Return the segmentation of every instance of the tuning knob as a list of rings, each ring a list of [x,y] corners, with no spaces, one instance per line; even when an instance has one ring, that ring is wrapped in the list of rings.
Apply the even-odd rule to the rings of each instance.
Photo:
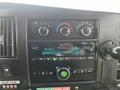
[[[63,68],[65,67],[61,68],[58,68],[57,71],[57,76],[59,80],[65,80],[69,79],[70,75],[70,70],[67,68]]]
[[[93,43],[88,43],[85,48],[86,52],[89,53],[93,53],[95,50],[95,44]]]
[[[39,27],[38,31],[40,36],[47,36],[49,34],[50,30],[48,26],[47,25],[43,25]]]
[[[66,36],[66,37],[70,35],[71,31],[72,30],[70,25],[66,23],[63,23],[59,25],[57,29],[57,31],[61,34],[59,35],[65,36]]]

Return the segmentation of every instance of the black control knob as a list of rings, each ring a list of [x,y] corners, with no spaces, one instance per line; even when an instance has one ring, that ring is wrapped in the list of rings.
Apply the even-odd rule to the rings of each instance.
[[[87,53],[91,53],[95,52],[95,44],[93,43],[88,43],[85,48],[85,49]]]
[[[40,36],[47,36],[49,34],[50,30],[48,26],[47,25],[43,25],[39,27],[38,31]]]
[[[57,71],[57,76],[59,80],[65,80],[69,79],[70,75],[70,70],[67,68],[63,68],[65,67],[61,68],[58,68]]]
[[[105,60],[110,60],[115,59],[120,60],[120,46],[117,46],[115,42],[114,44],[114,42],[109,40],[110,41],[106,41],[101,44],[100,49],[100,53],[101,57]]]
[[[59,25],[57,29],[58,32],[63,36],[69,36],[71,32],[71,30],[72,30],[70,25],[66,23],[63,23]]]
[[[114,47],[113,50],[112,50],[114,55],[113,56],[114,58],[120,60],[120,46],[116,46],[118,47]]]
[[[82,26],[80,29],[80,31],[83,36],[87,36],[91,35],[92,30],[91,30],[90,26],[84,25],[86,26]]]

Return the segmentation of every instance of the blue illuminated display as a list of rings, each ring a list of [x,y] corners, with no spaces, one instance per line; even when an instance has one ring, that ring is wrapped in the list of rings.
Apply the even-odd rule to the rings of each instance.
[[[42,50],[42,55],[54,55],[58,56],[69,55],[73,55],[77,56],[80,55],[80,47],[74,47],[70,48],[66,50],[59,49],[51,48],[44,48],[43,52]]]

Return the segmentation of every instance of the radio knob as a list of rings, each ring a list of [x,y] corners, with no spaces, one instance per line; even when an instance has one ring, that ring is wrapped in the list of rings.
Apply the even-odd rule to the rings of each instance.
[[[64,23],[60,25],[59,25],[57,29],[58,32],[59,30],[59,33],[63,36],[69,36],[71,32],[71,26],[68,24]]]
[[[95,50],[95,44],[93,43],[89,43],[86,47],[86,52],[89,53],[93,53]]]
[[[70,70],[67,68],[58,68],[57,71],[57,76],[59,80],[65,80],[69,79],[70,75]]]
[[[91,35],[92,31],[90,27],[86,25],[84,26],[82,26],[80,30],[80,31],[82,35],[87,37],[87,36]]]
[[[38,31],[40,36],[47,36],[49,34],[49,30],[50,31],[48,26],[47,25],[43,25],[39,27]]]

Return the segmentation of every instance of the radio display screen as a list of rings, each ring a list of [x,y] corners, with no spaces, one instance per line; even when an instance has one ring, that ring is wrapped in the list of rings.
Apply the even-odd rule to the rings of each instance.
[[[63,56],[70,55],[79,56],[81,52],[80,50],[81,48],[79,46],[71,44],[72,43],[62,43],[64,44],[59,44],[59,45],[53,48],[54,47],[47,47],[43,49],[41,53],[43,55],[41,56],[46,56],[50,55],[55,56]]]
[[[32,48],[37,48],[34,50],[36,51],[32,53],[34,54],[35,52],[36,55],[42,57],[47,57],[45,56],[50,57],[51,57],[54,56],[52,57],[59,56],[80,56],[85,55],[85,49],[87,46],[87,44],[85,43],[74,43],[76,42],[72,43],[66,43],[68,42],[62,43],[54,43],[52,42],[48,43],[44,42],[44,43],[35,44],[35,47],[33,44]]]

